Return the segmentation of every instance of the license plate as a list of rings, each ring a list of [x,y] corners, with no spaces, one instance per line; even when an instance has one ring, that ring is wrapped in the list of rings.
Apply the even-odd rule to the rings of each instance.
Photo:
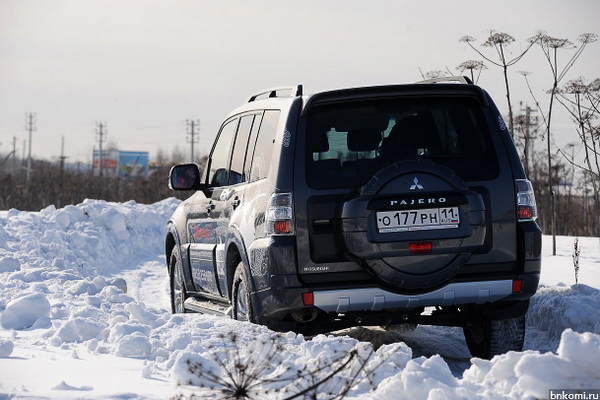
[[[377,212],[376,216],[379,233],[386,233],[412,231],[448,229],[458,228],[460,221],[458,207],[442,207],[438,208],[411,210],[385,211]]]

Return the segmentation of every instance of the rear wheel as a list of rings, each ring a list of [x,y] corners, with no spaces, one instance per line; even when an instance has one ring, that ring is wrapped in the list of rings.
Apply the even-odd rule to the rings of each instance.
[[[244,264],[240,261],[235,271],[232,292],[233,318],[237,320],[254,322],[254,316],[251,304],[250,295],[249,282]]]
[[[496,355],[504,354],[509,351],[522,351],[523,347],[525,332],[525,316],[499,320],[488,319],[481,324],[464,327],[463,330],[468,348],[473,356],[485,359],[490,359]]]
[[[170,276],[171,308],[172,313],[185,313],[186,311],[184,304],[187,297],[183,280],[182,267],[179,253],[175,247],[171,254],[170,262],[171,270]]]

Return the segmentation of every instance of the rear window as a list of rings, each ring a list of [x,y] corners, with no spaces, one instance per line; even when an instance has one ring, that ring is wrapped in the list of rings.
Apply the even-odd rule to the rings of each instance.
[[[309,186],[317,189],[350,188],[363,183],[375,172],[393,162],[421,158],[429,159],[450,168],[465,181],[493,179],[498,173],[498,165],[489,130],[478,101],[464,98],[446,98],[432,100],[386,100],[338,103],[313,106],[307,113],[306,152],[306,175]]]

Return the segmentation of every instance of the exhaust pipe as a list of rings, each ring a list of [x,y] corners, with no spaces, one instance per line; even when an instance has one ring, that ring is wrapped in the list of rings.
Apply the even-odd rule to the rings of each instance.
[[[298,311],[292,313],[291,315],[294,320],[298,322],[308,322],[312,321],[317,317],[318,313],[317,309],[311,308],[313,309],[305,309]]]

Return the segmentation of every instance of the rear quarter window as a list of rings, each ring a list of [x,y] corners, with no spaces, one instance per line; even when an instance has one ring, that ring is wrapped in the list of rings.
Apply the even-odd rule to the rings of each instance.
[[[263,115],[254,148],[250,170],[250,181],[254,181],[268,177],[267,176],[271,161],[277,128],[281,112],[278,110],[266,110]]]

